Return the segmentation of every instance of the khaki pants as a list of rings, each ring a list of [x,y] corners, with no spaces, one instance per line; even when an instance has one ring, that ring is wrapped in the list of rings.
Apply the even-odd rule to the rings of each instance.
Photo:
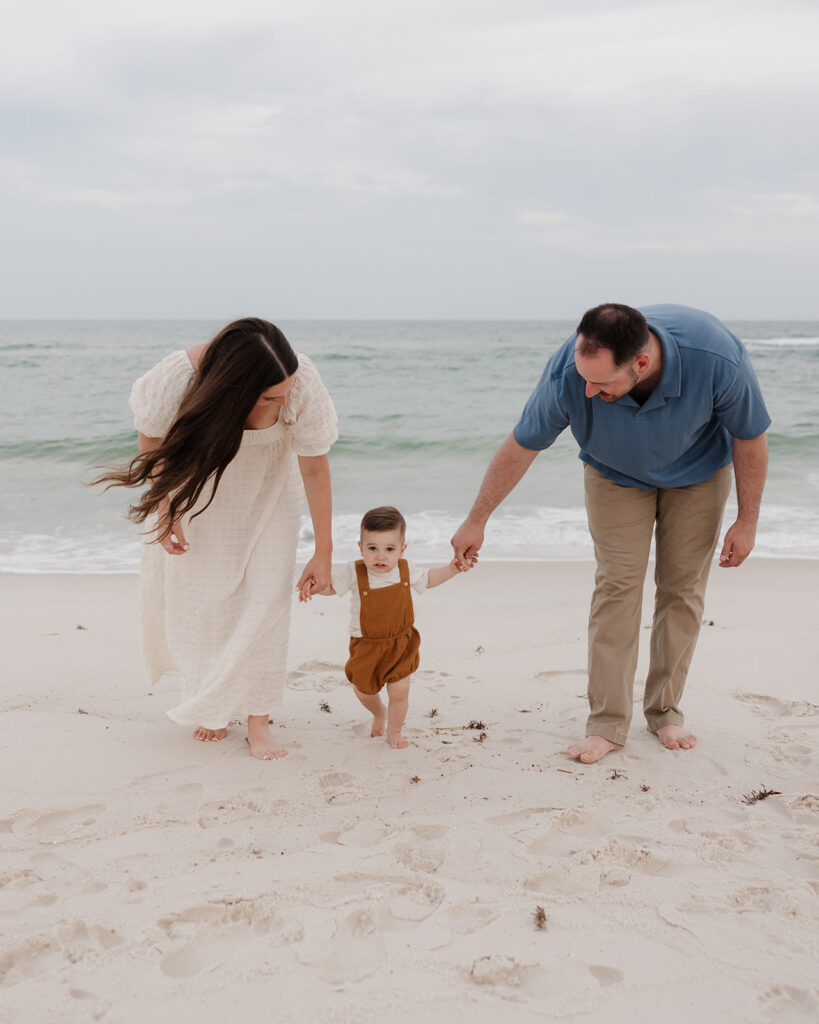
[[[632,716],[634,675],[637,663],[643,587],[652,537],[656,525],[655,608],[651,634],[650,665],[645,687],[644,712],[650,732],[655,732],[664,724],[683,724],[679,704],[702,621],[706,583],[720,532],[723,514],[732,481],[732,466],[724,467],[708,480],[688,487],[647,490],[619,485],[586,464],[584,468],[587,517],[598,563],[588,629],[589,718],[585,735],[599,735],[616,744],[624,744]]]

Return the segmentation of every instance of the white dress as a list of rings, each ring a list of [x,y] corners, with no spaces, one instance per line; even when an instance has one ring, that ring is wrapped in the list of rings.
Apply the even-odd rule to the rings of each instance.
[[[269,714],[281,698],[284,688],[290,611],[294,594],[294,566],[304,495],[296,457],[325,455],[338,436],[336,412],[312,360],[299,354],[299,365],[288,401],[275,425],[262,430],[245,430],[239,451],[225,471],[213,501],[204,513],[194,518],[183,516],[183,530],[191,548],[183,555],[170,555],[157,543],[144,544],[141,571],[141,621],[146,668],[152,684],[168,672],[179,675],[183,700],[167,714],[178,723],[219,729],[238,717]],[[173,422],[194,371],[185,350],[167,356],[133,385],[130,401],[137,430],[150,437],[163,437]],[[197,507],[203,507],[211,492],[207,485]]]

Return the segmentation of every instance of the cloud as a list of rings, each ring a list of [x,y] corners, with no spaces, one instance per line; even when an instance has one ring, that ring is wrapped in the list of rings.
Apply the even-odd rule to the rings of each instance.
[[[256,264],[270,260],[268,237],[286,248],[290,260],[275,265],[295,310],[322,315],[389,315],[392,310],[438,315],[453,295],[452,315],[469,315],[468,302],[485,303],[443,281],[442,265],[486,282],[500,257],[516,281],[529,281],[529,262],[597,254],[590,268],[601,285],[629,268],[598,265],[597,257],[657,252],[700,256],[702,300],[714,293],[714,266],[737,252],[761,258],[755,295],[768,286],[769,254],[776,251],[784,274],[810,257],[819,184],[819,144],[811,127],[819,91],[814,49],[819,11],[804,3],[602,2],[404,2],[213,2],[26,4],[11,0],[0,45],[0,113],[10,156],[0,163],[0,226],[13,245],[49,247],[54,265],[73,257],[66,239],[88,238],[88,275],[109,271],[117,243],[152,283],[139,294],[147,315],[174,307],[167,274],[150,279],[158,258],[148,239],[174,252],[176,293],[197,294],[194,280],[179,289],[185,261],[201,275],[197,246],[210,242],[207,295],[246,296],[235,280],[263,281]],[[0,315],[58,315],[72,306],[55,270],[45,290],[8,261],[16,304]],[[521,289],[491,289],[495,315],[516,315]],[[738,315],[749,286],[746,267],[741,276],[721,275]],[[232,250],[234,275],[219,282],[212,248]],[[582,288],[556,289],[571,316]],[[635,284],[645,279],[646,267],[636,258],[631,265]],[[344,263],[345,288],[334,293],[338,260]],[[786,291],[771,288],[772,301],[794,303]],[[98,268],[94,252],[107,253],[108,267]],[[390,280],[381,269],[392,262],[398,271]],[[368,284],[384,277],[375,297]]]

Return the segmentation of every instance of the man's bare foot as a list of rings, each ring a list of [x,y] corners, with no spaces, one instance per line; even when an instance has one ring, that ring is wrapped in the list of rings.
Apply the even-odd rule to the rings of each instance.
[[[269,720],[264,716],[248,716],[248,735],[247,739],[251,755],[262,760],[268,760],[281,759],[287,755],[287,750],[274,742],[269,731]]]
[[[194,738],[202,742],[217,741],[225,738],[227,734],[227,729],[223,728],[214,730],[201,727],[197,727],[193,734]]]
[[[371,731],[371,737],[380,737],[384,735],[386,722],[386,709],[383,707],[381,714],[373,714],[373,723]]]
[[[580,743],[570,746],[567,751],[568,755],[573,758],[578,759],[583,763],[589,764],[594,763],[613,750],[622,749],[622,745],[618,745],[600,736],[592,735]]]
[[[656,734],[665,747],[670,750],[683,749],[691,749],[696,745],[697,741],[696,737],[685,729],[675,725],[670,724],[662,726],[658,729]]]
[[[390,731],[387,735],[387,739],[390,745],[394,749],[405,749],[408,745],[408,740],[399,732],[394,732]]]

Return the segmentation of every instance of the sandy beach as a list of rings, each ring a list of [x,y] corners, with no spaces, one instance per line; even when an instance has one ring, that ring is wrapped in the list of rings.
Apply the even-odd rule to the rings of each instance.
[[[646,652],[641,653],[630,742],[596,766],[577,765],[563,751],[583,733],[585,714],[585,619],[593,572],[592,563],[489,564],[415,600],[423,660],[411,694],[404,752],[373,738],[344,677],[347,602],[328,597],[294,609],[288,692],[275,724],[290,754],[282,763],[250,759],[239,725],[221,743],[199,744],[164,715],[176,695],[172,678],[150,691],[143,676],[136,616],[136,576],[2,576],[2,805],[0,809],[0,1020],[5,1024],[102,1021],[164,1024],[255,1019],[281,1022],[470,1021],[813,1021],[818,1015],[819,786],[816,759],[819,561],[756,560],[735,571],[714,570],[684,708],[700,743],[694,752],[667,752],[645,729],[639,705]],[[749,804],[742,797],[763,787],[778,793]]]

